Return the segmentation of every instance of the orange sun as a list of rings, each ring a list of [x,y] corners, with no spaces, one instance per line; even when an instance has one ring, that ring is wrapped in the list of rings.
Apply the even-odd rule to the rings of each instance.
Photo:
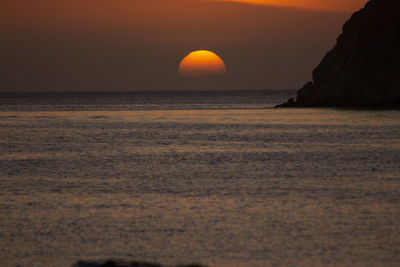
[[[219,56],[214,53],[210,51],[204,50],[201,50],[192,52],[185,57],[180,63],[179,68],[179,75],[182,77],[195,77],[213,75],[222,75],[226,74],[226,67],[223,61]]]

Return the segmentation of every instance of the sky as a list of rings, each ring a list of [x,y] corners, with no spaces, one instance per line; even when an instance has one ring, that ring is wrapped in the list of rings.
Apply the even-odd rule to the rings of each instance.
[[[310,9],[329,10],[337,10],[354,11],[361,8],[367,1],[361,0],[224,0],[226,1],[247,3],[263,5],[270,5],[290,7],[297,7]]]
[[[243,90],[296,89],[311,79],[311,72],[329,49],[333,47],[345,21],[350,17],[351,13],[363,7],[366,1],[354,0],[280,0],[219,1],[203,0],[48,0],[2,0],[0,12],[0,58],[0,91],[90,91],[201,90]],[[227,73],[223,78],[194,80],[179,78],[178,69],[180,61],[193,50],[211,50],[221,57],[226,65]]]

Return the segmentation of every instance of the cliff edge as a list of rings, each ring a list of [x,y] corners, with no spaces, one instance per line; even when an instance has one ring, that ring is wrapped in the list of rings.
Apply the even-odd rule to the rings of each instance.
[[[287,103],[277,106],[281,107],[388,107],[400,107],[400,0],[370,0],[363,9],[353,14],[349,21],[345,23],[342,34],[337,38],[337,43],[332,50],[328,52],[322,61],[313,72],[313,81],[308,83],[298,91],[296,99],[289,99]]]

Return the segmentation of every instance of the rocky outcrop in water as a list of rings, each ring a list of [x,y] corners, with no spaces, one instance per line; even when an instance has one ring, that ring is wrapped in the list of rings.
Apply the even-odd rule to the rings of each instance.
[[[332,50],[328,52],[322,61],[313,72],[313,82],[308,82],[303,88],[298,91],[296,99],[291,99],[286,103],[277,107],[306,107],[325,106],[348,107],[400,107],[400,0],[370,0],[363,9],[353,14],[351,18],[343,27],[343,33],[337,38],[337,43]]]
[[[175,266],[165,265],[163,265],[156,263],[152,263],[133,261],[132,262],[117,260],[107,260],[109,261],[101,262],[80,261],[73,265],[71,266],[74,267],[169,267],[175,267]],[[176,266],[176,267],[203,267],[200,265],[195,264],[191,264],[189,265],[180,265]]]

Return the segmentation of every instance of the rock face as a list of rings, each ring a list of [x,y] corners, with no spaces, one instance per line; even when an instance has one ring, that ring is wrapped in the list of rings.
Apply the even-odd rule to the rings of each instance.
[[[332,50],[328,52],[322,61],[313,72],[313,82],[308,82],[303,88],[299,90],[296,99],[291,99],[280,107],[314,107],[318,106],[355,107],[400,107],[400,0],[370,0],[364,8],[352,15],[351,19],[343,26],[343,33],[337,38],[337,43]]]

